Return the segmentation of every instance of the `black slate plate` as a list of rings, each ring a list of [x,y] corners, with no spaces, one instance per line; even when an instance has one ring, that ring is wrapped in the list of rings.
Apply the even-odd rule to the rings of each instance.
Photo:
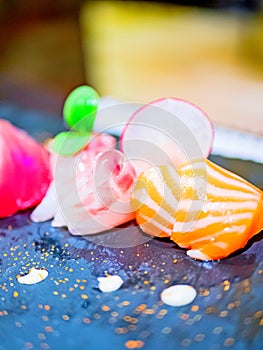
[[[184,250],[179,249],[169,240],[152,239],[136,246],[125,248],[111,248],[96,244],[82,237],[73,237],[64,229],[51,228],[50,221],[42,224],[32,223],[29,219],[30,211],[26,211],[0,221],[0,350],[52,349],[57,350],[93,350],[137,348],[159,350],[160,346],[167,350],[186,349],[261,349],[263,334],[263,305],[262,296],[263,274],[263,234],[257,235],[244,250],[222,261],[205,263],[195,261],[187,257]],[[159,293],[165,288],[176,283],[186,283],[194,286],[199,294],[192,304],[177,309],[162,304]],[[262,186],[261,177],[263,166],[250,162],[213,157],[214,161],[244,176],[257,185]],[[125,281],[121,289],[113,293],[102,294],[97,287],[97,277],[102,276],[106,273],[120,275]],[[17,274],[26,273],[32,266],[48,269],[49,277],[39,284],[28,286],[19,284],[16,278]],[[34,111],[29,118],[33,115],[30,132],[34,131],[45,117]],[[48,117],[44,123],[45,131],[52,134],[56,132],[53,122]],[[121,228],[124,234],[139,231],[134,222]],[[114,230],[109,235],[117,234]]]

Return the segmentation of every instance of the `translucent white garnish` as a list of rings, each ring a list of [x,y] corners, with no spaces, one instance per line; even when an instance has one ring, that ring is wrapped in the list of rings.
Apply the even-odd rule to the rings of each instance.
[[[197,294],[196,290],[191,286],[187,285],[175,285],[163,290],[161,294],[161,300],[162,300],[164,304],[166,304],[170,306],[177,306],[177,307],[186,305],[192,303],[195,298]]]
[[[27,275],[23,276],[19,276],[17,279],[19,283],[29,285],[38,283],[46,279],[48,275],[48,271],[46,270],[40,270],[33,267],[32,267]]]
[[[124,282],[121,277],[116,275],[112,276],[108,275],[107,277],[100,277],[97,279],[99,283],[99,289],[103,292],[112,292],[118,290]]]

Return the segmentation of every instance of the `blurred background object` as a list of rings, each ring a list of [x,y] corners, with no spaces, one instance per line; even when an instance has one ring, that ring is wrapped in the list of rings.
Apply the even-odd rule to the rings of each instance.
[[[82,0],[40,0],[33,2],[29,0],[0,0],[0,47],[1,51],[0,60],[0,100],[18,104],[24,107],[37,108],[61,115],[61,107],[66,94],[75,86],[85,82],[79,26],[79,13]]]
[[[54,112],[57,115],[61,115],[63,101],[68,92],[76,86],[85,83],[92,85],[102,95],[108,95],[127,101],[147,102],[153,99],[165,96],[173,96],[189,100],[201,106],[217,124],[224,125],[263,134],[263,26],[262,1],[257,0],[169,1],[135,1],[41,0],[34,2],[27,0],[0,0],[0,49],[0,100],[18,104],[27,107]]]
[[[91,83],[104,95],[112,95],[120,99],[146,102],[164,96],[174,96],[189,100],[202,107],[215,123],[263,134],[263,14],[252,1],[244,7],[241,2],[220,1],[229,5],[224,8],[192,7],[180,6],[173,3],[150,2],[90,1],[82,8],[81,23],[86,75]]]

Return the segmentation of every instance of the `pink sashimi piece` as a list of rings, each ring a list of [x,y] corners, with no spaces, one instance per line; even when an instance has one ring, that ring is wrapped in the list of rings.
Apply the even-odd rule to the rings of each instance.
[[[51,180],[51,176],[49,162],[49,155],[47,150],[33,139],[25,132],[15,127],[5,120],[0,120],[0,217],[10,216],[20,210],[23,210],[34,206],[41,202],[46,193]]]
[[[212,124],[205,113],[198,107],[187,101],[174,98],[163,98],[145,105],[136,111],[131,117],[121,135],[120,145],[122,151],[135,167],[138,175],[143,171],[152,166],[169,165],[173,165],[178,166],[191,160],[200,158],[207,157],[211,151],[214,133]]]
[[[133,219],[134,215],[130,206],[130,192],[135,176],[135,172],[130,164],[125,161],[123,154],[119,151],[115,150],[115,140],[112,136],[105,134],[95,134],[85,149],[73,156],[64,157],[51,153],[51,160],[54,178],[47,195],[42,202],[34,211],[31,216],[32,221],[43,221],[50,218],[54,218],[52,224],[54,226],[67,226],[71,233],[81,235],[92,234],[104,231],[110,229]]]

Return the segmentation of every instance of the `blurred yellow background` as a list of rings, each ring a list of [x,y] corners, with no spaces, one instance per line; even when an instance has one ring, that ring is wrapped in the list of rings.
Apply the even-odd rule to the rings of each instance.
[[[203,108],[215,123],[263,134],[263,16],[261,12],[232,11],[178,6],[170,4],[143,2],[90,1],[82,9],[80,20],[87,78],[103,95],[110,95],[127,101],[131,100],[145,102],[165,96],[173,96],[190,100]]]
[[[263,13],[261,4],[249,10],[246,6],[230,6],[232,4],[247,4],[252,2],[246,1],[186,1],[181,3],[205,3],[206,7],[181,6],[174,2],[132,1],[58,0],[39,0],[33,4],[30,0],[1,0],[0,5],[0,50],[0,100],[51,111],[60,116],[64,99],[70,90],[79,85],[85,83],[92,85],[102,95],[108,95],[127,101],[148,102],[154,99],[166,96],[173,96],[189,100],[203,108],[214,122],[263,135]],[[220,6],[221,3],[229,6]]]

